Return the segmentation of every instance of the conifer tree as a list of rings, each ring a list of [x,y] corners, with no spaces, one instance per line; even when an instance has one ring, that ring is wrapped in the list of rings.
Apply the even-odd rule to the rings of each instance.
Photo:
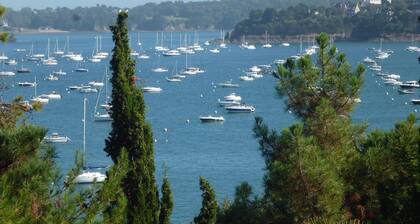
[[[145,120],[145,105],[142,91],[135,86],[135,62],[130,58],[129,38],[127,25],[128,13],[125,11],[119,11],[116,24],[110,27],[113,34],[113,40],[115,45],[111,62],[112,77],[111,81],[113,86],[112,95],[112,128],[109,137],[106,141],[106,146],[105,150],[114,162],[118,165],[122,150],[126,149],[128,156],[127,172],[121,184],[127,202],[126,207],[127,212],[126,217],[126,223],[149,224],[158,223],[159,207],[158,193],[154,175],[155,169],[154,163],[153,140],[152,131],[150,126]]]
[[[159,223],[162,224],[170,224],[170,217],[172,213],[173,207],[173,196],[170,188],[170,184],[167,176],[165,172],[161,189],[162,195],[160,207],[159,219]]]
[[[218,207],[217,202],[215,197],[215,193],[209,182],[204,178],[202,177],[201,176],[199,180],[200,184],[200,189],[202,192],[202,207],[198,216],[194,218],[194,223],[197,224],[215,224],[217,220],[217,211]]]

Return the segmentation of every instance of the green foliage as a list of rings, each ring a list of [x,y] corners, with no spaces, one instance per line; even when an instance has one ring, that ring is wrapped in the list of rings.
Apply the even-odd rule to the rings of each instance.
[[[125,222],[132,223],[142,223],[147,224],[158,223],[159,207],[158,193],[154,175],[155,168],[154,164],[153,141],[152,131],[150,125],[145,122],[145,105],[142,91],[135,86],[135,62],[131,59],[130,54],[128,30],[127,20],[129,16],[127,12],[120,11],[115,25],[110,27],[113,34],[113,40],[115,43],[111,64],[112,76],[111,81],[113,85],[112,96],[112,129],[106,143],[105,151],[117,165],[124,162],[127,163],[124,177],[120,180],[125,199],[123,202],[118,199],[122,196],[117,193],[113,201],[116,203],[126,203],[126,217]],[[128,160],[121,161],[120,158],[124,149],[127,151]],[[110,178],[106,181],[117,181]]]
[[[255,136],[259,141],[260,149],[265,160],[267,172],[264,179],[265,191],[262,199],[249,200],[250,188],[245,185],[237,188],[237,194],[232,204],[226,204],[220,209],[218,223],[235,223],[242,212],[250,216],[238,223],[360,223],[364,222],[383,223],[420,223],[420,193],[420,128],[414,115],[410,115],[406,121],[396,124],[394,129],[386,132],[377,130],[366,134],[366,125],[353,125],[350,118],[363,81],[364,68],[359,66],[353,73],[343,54],[336,54],[336,47],[330,47],[328,36],[322,33],[316,38],[320,48],[315,66],[307,56],[295,61],[290,59],[278,69],[276,76],[279,80],[278,91],[281,96],[286,98],[287,110],[291,110],[301,121],[284,130],[280,133],[274,130],[269,130],[261,118],[257,118],[254,130]]]
[[[200,176],[200,189],[202,192],[202,207],[201,207],[199,215],[194,218],[194,223],[197,224],[215,224],[217,219],[217,213],[218,207],[214,191],[210,184],[207,180]]]
[[[396,0],[389,4],[385,0],[381,6],[369,6],[363,7],[360,13],[354,14],[355,3],[361,1],[345,1],[347,7],[343,7],[340,4],[328,7],[324,5],[319,5],[311,6],[307,2],[279,10],[268,8],[264,10],[251,11],[247,19],[237,23],[231,34],[231,38],[238,40],[244,35],[264,35],[266,31],[271,35],[279,35],[283,36],[292,35],[306,35],[323,32],[334,34],[344,34],[354,40],[366,40],[388,34],[414,33],[418,33],[419,29],[416,25],[415,19],[416,15],[416,3],[412,3],[407,0]]]
[[[159,220],[159,224],[170,224],[170,217],[172,213],[173,207],[173,196],[170,188],[170,184],[168,178],[165,173],[161,189],[162,195],[160,206]]]

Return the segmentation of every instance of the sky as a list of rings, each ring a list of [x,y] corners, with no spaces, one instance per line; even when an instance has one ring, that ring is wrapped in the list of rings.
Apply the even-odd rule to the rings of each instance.
[[[148,2],[153,2],[157,3],[165,0],[0,0],[0,5],[3,5],[7,7],[15,9],[19,9],[25,7],[29,7],[39,9],[50,7],[54,8],[57,7],[66,7],[73,8],[79,6],[94,6],[97,4],[103,4],[111,6],[115,6],[123,8],[126,8],[144,4]],[[190,1],[192,0],[187,0]]]

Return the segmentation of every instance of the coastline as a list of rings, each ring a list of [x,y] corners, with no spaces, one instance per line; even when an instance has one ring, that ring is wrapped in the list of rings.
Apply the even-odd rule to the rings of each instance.
[[[420,34],[387,34],[380,37],[368,39],[356,39],[352,38],[348,35],[344,34],[328,34],[332,39],[334,41],[344,41],[365,42],[363,41],[378,42],[381,38],[385,42],[403,42],[420,41]],[[302,39],[302,42],[308,42],[308,40],[312,42],[318,34],[308,34],[304,35],[269,35],[268,42],[272,44],[280,44],[285,42],[290,43],[299,43]],[[265,44],[265,35],[249,35],[245,37],[245,41],[251,44]],[[242,38],[236,39],[231,39],[226,41],[232,44],[242,44]],[[220,39],[214,41],[217,43],[221,41]]]

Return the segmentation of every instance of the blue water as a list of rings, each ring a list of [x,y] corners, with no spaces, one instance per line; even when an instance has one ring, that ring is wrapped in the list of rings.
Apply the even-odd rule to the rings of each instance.
[[[169,83],[164,79],[172,73],[151,73],[152,68],[158,65],[166,66],[171,72],[177,62],[179,70],[184,67],[185,57],[158,57],[152,50],[156,40],[156,33],[141,33],[143,48],[152,58],[148,60],[137,60],[137,75],[146,85],[162,87],[163,91],[158,94],[144,94],[147,105],[147,118],[154,130],[156,175],[159,185],[162,178],[163,164],[166,165],[174,196],[175,206],[172,218],[173,223],[188,223],[199,211],[201,200],[198,182],[199,175],[206,177],[214,187],[220,202],[227,198],[232,199],[235,187],[242,181],[247,181],[252,185],[256,194],[262,193],[263,185],[264,163],[260,155],[257,142],[253,137],[252,129],[255,116],[262,116],[271,128],[282,129],[287,127],[295,121],[294,117],[284,110],[284,104],[275,91],[276,80],[270,75],[252,82],[241,82],[238,77],[252,65],[269,64],[275,59],[283,59],[298,52],[299,45],[293,45],[287,48],[278,46],[268,49],[259,48],[254,51],[241,50],[237,45],[230,45],[219,54],[204,52],[193,55],[188,59],[188,63],[205,69],[206,73],[188,77],[182,83]],[[54,90],[59,91],[63,96],[62,100],[52,101],[44,107],[42,112],[29,115],[29,122],[44,126],[49,129],[49,133],[54,132],[69,136],[72,140],[69,144],[56,144],[58,155],[57,163],[65,173],[73,166],[75,150],[82,148],[82,122],[83,94],[66,91],[67,86],[102,80],[105,68],[110,65],[108,60],[95,64],[86,62],[89,73],[73,73],[72,70],[77,67],[77,63],[59,59],[59,66],[46,67],[32,62],[24,62],[25,67],[31,68],[33,72],[29,74],[18,74],[14,77],[2,79],[12,87],[3,93],[4,99],[10,99],[14,96],[21,95],[28,99],[34,94],[34,88],[13,87],[20,81],[33,81],[36,74],[38,82],[38,94],[48,93]],[[412,96],[400,96],[395,88],[382,85],[379,77],[367,71],[361,98],[362,102],[353,114],[354,122],[368,122],[371,128],[391,129],[395,122],[406,118],[409,113],[417,113],[416,108],[408,102]],[[70,34],[22,35],[17,37],[17,41],[0,47],[11,58],[20,59],[23,54],[12,50],[18,48],[29,48],[34,42],[35,52],[45,53],[48,37],[52,41],[51,50],[58,38],[61,49],[64,45],[66,36],[70,35],[70,47],[72,51],[81,52],[85,57],[90,56],[95,45],[95,33],[68,33]],[[94,165],[107,165],[112,163],[103,151],[104,141],[110,130],[110,123],[93,122],[92,118],[97,95],[88,93],[87,163]],[[417,61],[417,55],[404,50],[409,43],[387,43],[383,46],[396,52],[388,59],[380,62],[384,71],[400,74],[403,80],[418,80],[420,67]],[[216,105],[217,100],[232,92],[241,95],[244,101],[257,107],[254,114],[229,114]],[[358,64],[365,56],[372,56],[369,47],[378,47],[378,43],[366,43],[338,42],[337,46],[341,52],[345,52],[352,65]],[[198,116],[212,114],[216,111],[226,119],[225,123],[203,124],[199,121]],[[61,69],[69,73],[58,81],[47,81],[43,78],[53,71]],[[113,45],[110,33],[102,33],[102,49],[110,53]],[[242,85],[236,89],[226,89],[213,87],[219,83],[230,79]],[[201,42],[219,37],[218,33],[205,32],[200,34]],[[179,46],[179,33],[174,33],[173,43],[175,47]],[[136,34],[132,33],[132,45],[138,51]],[[165,46],[170,45],[169,34],[165,34]],[[17,68],[5,65],[5,69],[12,70]]]

